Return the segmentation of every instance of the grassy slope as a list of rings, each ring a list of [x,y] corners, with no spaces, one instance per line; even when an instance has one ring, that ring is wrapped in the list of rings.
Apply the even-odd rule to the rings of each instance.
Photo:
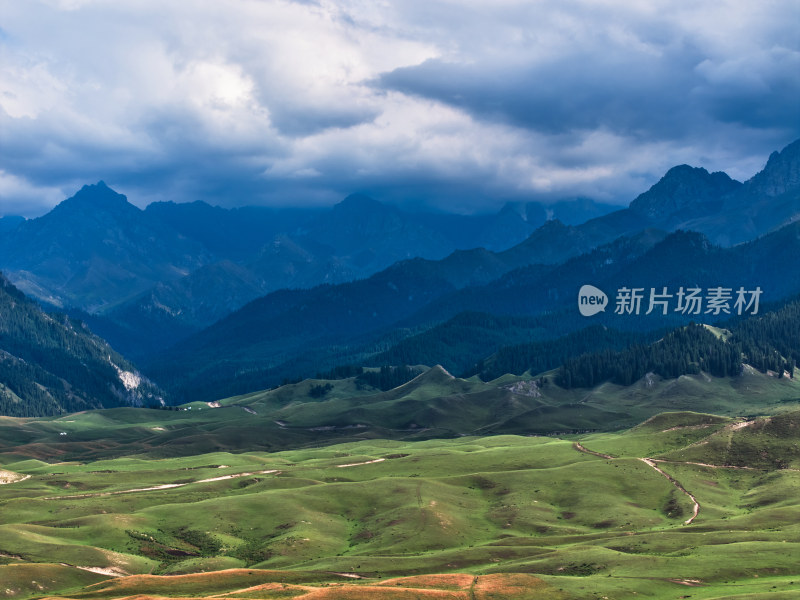
[[[572,441],[539,437],[501,436],[419,441],[372,440],[279,452],[219,453],[163,459],[137,457],[50,464],[29,458],[5,456],[4,468],[32,478],[0,487],[0,573],[8,582],[6,597],[18,599],[56,591],[63,596],[109,598],[135,594],[186,596],[229,593],[230,597],[263,598],[294,597],[334,598],[483,597],[523,598],[536,585],[541,597],[629,597],[634,593],[669,599],[688,592],[694,598],[736,597],[739,593],[791,592],[800,582],[795,556],[800,548],[800,473],[764,462],[755,469],[714,468],[688,464],[681,455],[725,435],[734,449],[756,434],[771,441],[770,453],[795,466],[794,412],[734,429],[735,420],[705,414],[678,412],[658,416],[627,432],[584,435],[580,442],[589,449],[619,457],[609,460],[575,450]],[[192,579],[124,578],[89,586],[103,577],[76,567],[114,569],[131,574],[216,572]],[[664,477],[638,458],[644,456],[671,461],[658,464],[698,498],[702,510],[693,525],[683,525],[693,503]],[[386,582],[389,578],[466,572],[479,578],[465,587],[463,579],[427,578]],[[164,484],[181,487],[128,493],[123,492]],[[358,573],[364,580],[345,579],[333,573]],[[705,454],[708,461],[724,459],[725,454]],[[516,587],[514,578],[535,576]],[[250,475],[201,482],[246,473]]]
[[[530,573],[546,582],[548,595],[593,599],[597,589],[610,597],[649,593],[662,598],[689,587],[669,580],[702,579],[704,587],[691,587],[692,598],[733,597],[732,594],[791,589],[798,570],[787,558],[798,543],[798,414],[796,381],[753,373],[735,379],[717,379],[702,374],[669,381],[649,376],[627,388],[606,384],[590,391],[533,385],[530,377],[508,377],[489,383],[454,378],[440,368],[389,392],[378,393],[357,387],[353,380],[337,380],[323,399],[310,398],[315,380],[221,401],[218,409],[197,401],[180,412],[122,408],[45,419],[0,418],[0,470],[7,471],[7,480],[31,477],[0,487],[0,577],[7,597],[17,599],[53,592],[73,596],[81,589],[94,598],[124,595],[118,585],[132,585],[135,593],[166,594],[158,580],[115,579],[94,589],[85,587],[109,574],[170,574],[243,568],[266,577],[264,570],[280,571],[282,583],[269,579],[240,597],[443,597],[426,579],[416,579],[397,586],[386,578],[468,572],[483,577],[501,573],[505,579],[480,579],[496,597],[525,597],[522,592],[496,596],[496,586],[512,585],[509,573]],[[653,417],[625,433],[584,433],[580,441],[590,450],[614,456],[613,461],[577,451],[569,440],[499,435],[475,438],[471,434],[614,428]],[[647,456],[683,484],[702,504],[699,518],[691,526],[681,524],[692,513],[692,501],[660,474],[638,458]],[[481,598],[478,584],[448,590],[452,597]],[[200,583],[202,593],[240,590],[239,584]],[[332,573],[353,571],[369,578],[346,586]],[[747,466],[754,469],[713,468],[689,463]],[[129,493],[132,490],[168,484],[174,487]],[[366,583],[396,590],[379,594]],[[106,575],[78,568],[106,569]],[[193,589],[173,593],[186,595],[201,593]],[[727,417],[686,411],[703,410]]]
[[[120,408],[42,419],[13,419],[0,417],[0,467],[5,453],[49,460],[95,460],[116,456],[145,455],[162,458],[220,451],[237,452],[252,450],[272,451],[372,439],[415,440],[489,434],[563,434],[595,430],[616,430],[631,426],[664,411],[701,411],[730,416],[769,414],[800,405],[800,379],[777,378],[750,371],[738,378],[718,379],[701,374],[668,380],[649,375],[628,388],[607,383],[591,390],[581,389],[565,390],[552,383],[552,375],[545,374],[547,384],[540,388],[532,378],[507,376],[490,383],[455,378],[436,366],[412,381],[386,393],[359,389],[353,379],[331,381],[333,388],[321,400],[310,397],[311,388],[324,382],[312,380],[219,401],[219,409],[200,402],[189,403],[191,410],[167,411]]]

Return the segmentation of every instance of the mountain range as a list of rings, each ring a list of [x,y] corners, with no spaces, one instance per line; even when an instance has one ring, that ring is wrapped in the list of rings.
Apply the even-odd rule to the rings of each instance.
[[[680,287],[761,289],[763,301],[775,301],[800,293],[800,264],[782,259],[800,251],[800,223],[795,223],[752,242],[732,248],[715,247],[702,234],[680,231],[670,234],[649,230],[631,237],[625,237],[557,265],[519,267],[485,284],[456,288],[448,278],[449,269],[441,262],[416,260],[400,263],[363,281],[285,293],[280,291],[255,301],[146,364],[155,379],[174,390],[186,389],[187,397],[208,398],[231,395],[280,383],[283,379],[312,375],[317,370],[347,363],[394,364],[390,357],[402,356],[407,364],[430,363],[430,346],[451,347],[436,360],[451,368],[465,369],[502,346],[521,341],[550,339],[597,324],[626,331],[651,331],[696,321],[715,322],[732,316],[728,314],[645,313],[647,299],[640,315],[618,315],[611,309],[588,320],[577,312],[577,292],[588,281],[611,293],[625,286],[671,290],[673,296]],[[504,336],[491,335],[492,326],[455,331],[447,324],[468,312],[490,316],[527,317],[527,321],[515,323]]]
[[[278,289],[311,288],[320,284],[337,284],[368,277],[405,258],[441,259],[456,250],[485,247],[509,270],[526,264],[554,264],[625,235],[633,235],[647,228],[668,231],[684,229],[702,232],[714,243],[724,246],[752,239],[790,221],[800,210],[797,181],[800,176],[800,140],[771,155],[763,171],[741,184],[725,175],[683,165],[669,170],[661,180],[620,211],[582,198],[546,206],[538,203],[508,204],[497,214],[484,216],[405,212],[361,195],[352,195],[330,209],[306,209],[251,207],[225,209],[198,202],[183,204],[157,202],[141,211],[103,183],[85,187],[43,217],[26,221],[7,217],[0,231],[0,267],[14,284],[29,295],[84,319],[128,356],[145,358],[205,328],[256,298]],[[479,258],[474,270],[482,268]]]
[[[203,204],[154,203],[142,211],[102,183],[85,187],[40,219],[12,219],[0,229],[0,264],[13,284],[48,307],[59,307],[78,317],[125,355],[135,358],[149,375],[179,399],[191,396],[208,400],[257,389],[348,363],[377,365],[401,356],[409,363],[430,362],[430,348],[471,350],[446,352],[437,362],[465,371],[505,345],[551,339],[597,324],[618,330],[652,331],[688,322],[692,315],[652,315],[626,319],[609,310],[587,321],[574,308],[577,289],[586,282],[612,293],[622,287],[760,287],[765,301],[777,301],[800,291],[800,273],[791,259],[800,243],[800,139],[770,156],[763,170],[742,184],[722,174],[682,165],[669,170],[662,179],[623,209],[605,213],[607,207],[581,199],[546,207],[534,203],[506,205],[498,214],[484,217],[405,212],[356,194],[330,209],[219,208]],[[570,224],[553,217],[557,210],[570,215]],[[502,335],[482,323],[500,324]],[[579,223],[579,214],[594,217]]]
[[[679,229],[687,216],[700,224],[702,215],[717,214],[718,221],[744,226],[753,222],[746,210],[746,202],[769,203],[771,198],[800,201],[797,171],[800,142],[772,155],[763,171],[742,185],[722,174],[689,167],[674,167],[659,182],[632,202],[630,207],[572,227],[550,220],[519,244],[502,252],[477,251],[456,253],[443,260],[406,260],[361,281],[264,296],[174,347],[148,364],[156,378],[176,390],[188,385],[191,394],[227,395],[263,387],[347,362],[374,364],[382,356],[391,356],[394,345],[404,343],[408,363],[423,362],[428,350],[410,336],[433,343],[427,331],[466,311],[491,315],[548,316],[528,324],[528,339],[547,339],[589,326],[574,308],[579,287],[587,282],[612,292],[626,286],[677,290],[682,287],[760,289],[766,302],[800,293],[800,267],[786,258],[800,251],[800,224],[791,221],[790,212],[761,223],[789,223],[750,242],[730,247],[717,246],[706,234]],[[608,310],[592,321],[619,329],[652,330],[688,322],[697,316],[671,313],[625,318]],[[480,339],[491,339],[478,327],[472,340],[457,339],[485,353],[460,357],[461,367],[498,349],[478,343]],[[702,316],[709,321],[724,318],[724,314]],[[408,347],[419,347],[419,362]],[[753,199],[757,189],[763,197],[757,202]],[[443,336],[449,329],[437,329]]]
[[[463,215],[402,211],[362,195],[352,195],[330,209],[248,207],[225,209],[198,202],[183,204],[156,202],[141,211],[102,182],[86,186],[42,217],[29,220],[6,216],[0,224],[0,268],[15,285],[37,300],[83,319],[128,355],[141,357],[168,346],[214,322],[259,296],[283,288],[308,288],[325,283],[340,283],[366,277],[405,258],[442,258],[456,250],[481,246],[501,251],[523,240],[552,214],[580,220],[610,211],[614,207],[580,198],[546,207],[538,203],[507,205],[496,215]]]

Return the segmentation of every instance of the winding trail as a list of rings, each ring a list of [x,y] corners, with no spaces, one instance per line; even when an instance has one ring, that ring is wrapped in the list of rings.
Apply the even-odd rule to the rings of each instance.
[[[695,520],[699,513],[700,509],[700,505],[697,500],[696,497],[686,490],[677,480],[657,466],[656,462],[652,459],[648,458],[640,458],[640,460],[647,464],[667,479],[678,489],[690,498],[693,503],[693,515],[683,523],[689,525]]]
[[[729,465],[715,465],[706,463],[686,461],[678,461],[662,459],[649,459],[656,463],[669,463],[676,464],[691,465],[715,469],[752,470],[757,471],[760,470],[753,467]],[[781,469],[785,471],[790,471],[794,469]]]
[[[44,500],[83,499],[85,498],[102,497],[133,493],[157,491],[179,488],[190,485],[220,481],[263,474],[278,474],[283,471],[276,469],[239,473],[226,475],[194,481],[179,483],[164,484],[147,487],[122,490],[71,495],[45,497]],[[360,466],[383,462],[387,458],[380,458],[372,460],[331,466],[340,468]],[[20,481],[31,477],[27,476]],[[4,483],[1,479],[0,483]]]
[[[578,442],[574,442],[572,447],[580,452],[588,454],[609,460],[614,458],[613,456],[593,451],[586,448]]]
[[[690,524],[699,516],[700,505],[695,496],[686,490],[680,482],[657,466],[657,462],[672,462],[670,461],[663,461],[650,458],[638,458],[643,462],[655,470],[673,484],[679,490],[691,499],[693,506],[693,513],[691,517],[684,522],[685,526]],[[573,448],[577,451],[612,461],[615,457],[610,455],[597,452],[588,449],[578,442],[573,442]],[[690,464],[707,467],[720,468],[713,465],[709,465],[700,463],[675,463],[678,464]],[[735,468],[748,468],[746,467],[732,467]]]

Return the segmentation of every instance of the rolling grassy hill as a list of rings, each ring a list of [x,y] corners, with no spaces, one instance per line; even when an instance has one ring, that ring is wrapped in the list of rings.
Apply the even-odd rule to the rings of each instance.
[[[502,376],[492,381],[457,378],[437,365],[387,392],[365,385],[364,378],[314,379],[212,402],[194,401],[172,409],[111,408],[43,418],[0,417],[0,578],[6,598],[220,597],[233,598],[530,598],[673,597],[712,598],[791,597],[800,574],[795,557],[800,540],[798,488],[800,484],[800,380],[747,367],[736,377],[713,377],[703,371],[668,379],[649,372],[630,386],[607,382],[588,389],[560,387],[558,372]],[[733,331],[715,329],[709,339],[733,339]]]
[[[800,413],[787,412],[742,428],[741,420],[693,412],[673,412],[655,417],[627,431],[565,439],[508,435],[420,441],[371,440],[277,452],[210,453],[163,459],[132,456],[88,461],[48,462],[30,458],[30,446],[0,457],[4,470],[30,477],[0,487],[0,576],[7,598],[20,599],[55,595],[66,598],[173,597],[286,598],[518,598],[676,597],[715,598],[791,597],[800,580],[795,556],[800,539],[796,438],[784,434]],[[761,463],[732,468],[720,463],[697,464],[681,455],[725,435],[749,435],[751,429],[770,441],[770,450],[787,468]]]
[[[556,371],[539,376],[505,376],[491,382],[456,378],[437,365],[402,386],[385,392],[360,385],[355,377],[335,380],[310,380],[213,402],[192,402],[172,410],[117,408],[78,413],[55,418],[29,419],[0,418],[0,460],[5,453],[19,453],[46,460],[93,460],[103,457],[133,455],[163,457],[221,451],[240,452],[250,450],[274,451],[370,439],[420,440],[471,435],[528,434],[546,435],[624,429],[664,411],[701,411],[730,416],[771,414],[800,404],[800,379],[774,377],[751,369],[736,377],[718,378],[702,373],[667,380],[651,373],[629,386],[605,383],[592,388],[565,389],[556,384]],[[322,397],[314,397],[313,389],[331,385]]]

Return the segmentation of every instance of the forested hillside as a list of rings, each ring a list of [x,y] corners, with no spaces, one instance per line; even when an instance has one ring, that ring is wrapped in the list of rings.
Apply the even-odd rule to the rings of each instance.
[[[48,415],[110,406],[151,404],[160,402],[161,392],[152,384],[136,372],[135,368],[104,341],[90,333],[82,324],[63,315],[49,315],[0,275],[0,414],[15,416]]]
[[[650,372],[669,378],[704,372],[719,377],[740,375],[744,364],[763,373],[773,372],[777,377],[793,377],[800,353],[798,342],[800,338],[800,302],[794,301],[780,309],[731,324],[729,329],[712,329],[696,323],[672,331],[656,342],[649,345],[637,343],[622,350],[607,349],[566,359],[558,370],[557,383],[566,388],[591,387],[607,381],[627,386]],[[509,372],[522,372],[526,361]],[[533,362],[529,367],[535,373],[537,364]]]

